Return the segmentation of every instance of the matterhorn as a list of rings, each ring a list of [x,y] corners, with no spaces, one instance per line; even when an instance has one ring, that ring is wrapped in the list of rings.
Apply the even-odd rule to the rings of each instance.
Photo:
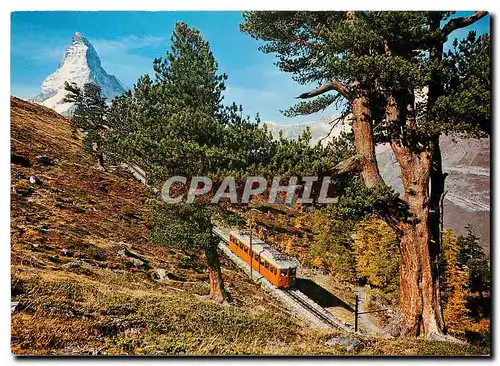
[[[124,88],[118,79],[114,76],[107,73],[101,65],[101,61],[93,45],[80,33],[78,31],[73,35],[71,44],[67,48],[63,58],[59,65],[58,69],[44,80],[42,84],[41,93],[30,100],[53,109],[62,114],[68,114],[71,110],[72,104],[63,102],[66,93],[64,88],[65,82],[74,83],[80,87],[89,82],[95,83],[101,87],[105,97],[109,100],[124,92]]]

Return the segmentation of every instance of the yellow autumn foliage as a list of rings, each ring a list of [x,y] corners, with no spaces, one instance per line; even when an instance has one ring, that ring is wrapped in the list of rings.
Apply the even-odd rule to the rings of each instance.
[[[386,288],[390,291],[396,290],[398,286],[400,256],[397,239],[394,232],[385,221],[377,218],[370,218],[357,225],[354,237],[354,250],[356,258],[356,271],[359,278],[365,277],[369,284],[377,287]]]
[[[447,229],[444,233],[442,242],[443,248],[443,255],[445,260],[444,277],[444,286],[443,296],[447,299],[443,311],[446,324],[450,332],[457,335],[463,335],[467,332],[474,332],[483,333],[488,331],[489,325],[489,319],[482,319],[477,322],[470,316],[470,311],[467,307],[468,299],[476,295],[471,293],[468,284],[468,275],[466,271],[461,268],[459,261],[460,246],[457,238],[453,233],[451,229]]]

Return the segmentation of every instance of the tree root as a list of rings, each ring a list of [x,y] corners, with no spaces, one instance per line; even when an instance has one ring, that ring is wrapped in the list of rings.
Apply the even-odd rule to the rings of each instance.
[[[430,334],[425,337],[426,340],[435,341],[446,342],[458,344],[466,344],[466,342],[455,337],[451,335],[442,333],[435,332]]]
[[[466,344],[466,342],[459,339],[451,335],[447,334],[437,331],[430,333],[426,335],[423,335],[418,338],[405,334],[403,321],[401,316],[398,312],[395,317],[383,330],[382,336],[386,338],[407,337],[405,338],[423,339],[433,341],[445,342],[459,344]]]

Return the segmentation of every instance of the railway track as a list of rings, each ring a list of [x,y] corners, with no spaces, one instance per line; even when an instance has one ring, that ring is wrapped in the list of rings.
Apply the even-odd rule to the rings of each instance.
[[[337,319],[313,300],[299,290],[294,288],[288,289],[280,289],[261,277],[256,280],[254,277],[254,281],[258,282],[263,286],[277,299],[282,302],[286,307],[297,315],[315,326],[327,327],[339,329],[350,332],[354,331],[353,329]],[[231,253],[227,247],[228,239],[227,235],[221,230],[216,225],[213,229],[214,234],[218,236],[221,240],[219,248],[235,262],[241,262],[240,265],[245,265],[242,269],[246,271],[249,266]]]
[[[312,300],[300,291],[296,289],[287,289],[281,290],[285,293],[304,308],[306,309],[321,321],[325,323],[334,328],[338,328],[340,327],[339,323],[334,321],[315,307],[315,306],[311,304]]]

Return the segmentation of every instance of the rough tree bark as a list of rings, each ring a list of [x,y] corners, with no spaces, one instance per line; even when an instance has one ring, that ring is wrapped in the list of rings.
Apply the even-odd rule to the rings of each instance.
[[[436,323],[439,330],[446,332],[446,328],[440,302],[439,270],[441,249],[441,199],[444,193],[445,187],[445,179],[447,174],[443,173],[442,158],[439,142],[439,134],[431,138],[430,149],[432,149],[431,162],[430,182],[429,213],[428,221],[429,231],[429,256],[431,267],[432,281],[432,299],[437,298],[438,301],[433,302]],[[453,31],[467,26],[486,16],[487,12],[483,11],[478,11],[467,17],[460,17],[449,20],[447,24],[441,29],[441,16],[437,13],[430,13],[430,31],[435,35],[431,41],[429,55],[430,61],[438,64],[442,62],[444,47],[447,38]],[[427,95],[427,110],[430,111],[443,92],[443,87],[436,68],[431,74]]]
[[[369,107],[367,98],[359,94],[350,100],[352,113],[354,118],[353,125],[354,142],[357,155],[361,156],[362,167],[361,176],[366,186],[369,188],[385,184],[383,179],[380,174],[375,153],[375,147],[371,117],[371,111]],[[346,14],[346,23],[352,26],[355,20],[355,11],[348,11]]]
[[[427,149],[418,153],[413,152],[407,147],[393,141],[391,145],[401,169],[401,174],[404,190],[404,199],[409,205],[410,218],[406,221],[401,223],[400,246],[402,258],[400,276],[400,308],[404,321],[401,334],[408,336],[416,336],[423,335],[427,338],[433,338],[442,334],[444,324],[440,304],[439,291],[435,287],[435,273],[430,253],[429,202],[429,181],[431,172],[432,156],[432,150]]]
[[[357,155],[361,157],[361,176],[365,185],[369,188],[385,184],[380,174],[375,153],[375,146],[372,128],[372,121],[369,119],[371,114],[365,97],[354,98],[351,103],[353,118],[353,129],[355,150]]]
[[[304,99],[308,99],[332,90],[336,91],[349,101],[351,108],[352,116],[354,141],[356,156],[339,163],[334,169],[339,173],[343,173],[359,171],[365,185],[370,188],[376,186],[385,184],[379,170],[375,153],[375,145],[372,128],[371,113],[368,103],[367,98],[362,96],[352,96],[356,94],[352,90],[353,87],[359,87],[358,84],[346,85],[334,80],[333,81],[307,93],[300,94],[297,98]]]
[[[437,179],[436,172],[441,171],[435,165],[435,152],[440,154],[438,141],[432,141],[418,149],[414,146],[409,146],[397,135],[391,140],[391,147],[401,170],[401,175],[404,191],[403,200],[407,202],[409,207],[409,216],[408,220],[400,222],[398,234],[400,243],[401,258],[400,279],[400,309],[402,317],[402,323],[399,328],[400,335],[416,337],[421,335],[428,339],[457,341],[453,338],[445,335],[445,326],[440,301],[438,262],[439,248],[432,241],[434,231],[431,226],[432,222],[431,196],[439,193],[444,186],[444,179],[440,181],[443,187],[436,185],[434,192],[429,195],[429,184],[433,173]],[[407,101],[399,107],[394,96],[387,99],[386,118],[390,123],[412,126],[415,122],[411,112],[412,101],[407,98],[398,99]]]
[[[445,188],[445,179],[447,174],[443,173],[442,158],[438,136],[432,140],[432,157],[430,179],[429,216],[428,220],[430,237],[429,244],[429,252],[432,269],[433,277],[434,296],[440,299],[440,284],[439,280],[440,264],[440,258],[442,249],[441,240],[441,220],[442,216],[441,207],[441,201]],[[437,318],[440,329],[446,332],[446,327],[442,310],[439,301],[436,305],[435,311],[438,316]]]
[[[393,138],[390,144],[400,167],[404,190],[404,199],[409,205],[410,219],[399,223],[399,236],[402,259],[400,275],[400,307],[402,315],[401,335],[412,336],[422,335],[429,339],[458,341],[444,334],[445,326],[440,303],[439,280],[440,226],[440,200],[444,191],[444,181],[446,176],[442,170],[441,153],[439,147],[439,134],[419,150],[404,143],[402,138]],[[307,99],[334,90],[344,96],[351,104],[353,116],[353,127],[356,155],[335,167],[338,172],[359,171],[367,187],[385,184],[379,172],[375,154],[375,147],[369,107],[366,99],[354,96],[350,88],[337,82],[332,82],[309,93],[302,94],[298,98]],[[452,19],[440,30],[440,13],[431,14],[430,28],[435,31],[435,38],[430,45],[430,57],[437,62],[442,61],[443,47],[449,34],[455,30],[470,25],[485,16],[488,12],[475,12],[472,16]],[[394,97],[389,97],[386,110],[387,122],[402,126],[407,123],[414,123],[406,108],[408,103],[398,106]],[[431,77],[428,94],[427,107],[431,108],[441,93],[441,85],[436,71]],[[352,23],[356,12],[350,11],[347,15],[347,22]],[[431,183],[431,191],[429,196],[429,183]],[[409,104],[413,108],[413,100]]]

